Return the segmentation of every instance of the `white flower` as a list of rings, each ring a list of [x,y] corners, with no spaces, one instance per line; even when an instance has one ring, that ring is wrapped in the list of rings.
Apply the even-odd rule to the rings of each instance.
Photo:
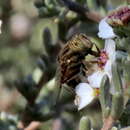
[[[110,39],[106,39],[108,40],[105,40],[105,46],[103,52],[104,53],[106,53],[106,56],[102,57],[100,57],[100,61],[101,59],[100,63],[102,63],[102,62],[104,63],[101,67],[101,69],[99,66],[98,70],[95,70],[97,71],[93,73],[89,76],[88,77],[88,81],[90,85],[94,88],[99,88],[101,83],[101,81],[104,75],[107,74],[110,80],[112,77],[112,73],[111,68],[112,64],[115,60],[116,50],[115,52],[116,47],[115,49],[115,44],[114,40]],[[105,61],[106,61],[105,64],[104,61]]]
[[[108,40],[105,40],[105,48],[104,48],[108,56],[108,59],[104,67],[104,70],[106,74],[107,74],[110,79],[112,78],[112,73],[111,66],[112,68],[112,63],[114,63],[116,55],[116,48],[114,40],[110,39],[106,39]]]
[[[88,75],[88,79],[89,85],[90,83],[92,87],[95,88],[100,88],[100,84],[103,77],[105,73],[103,71],[99,70],[93,73],[89,76]]]
[[[1,31],[2,21],[0,19],[0,35],[2,32]]]
[[[88,79],[88,83],[80,83],[80,84],[76,86],[75,90],[76,94],[75,103],[78,107],[78,110],[80,110],[86,106],[92,103],[94,99],[98,96],[100,92],[99,91],[100,86],[102,79],[105,74],[107,74],[110,80],[111,85],[112,83],[112,70],[111,70],[113,62],[115,61],[115,57],[116,53],[115,49],[115,44],[114,40],[110,39],[106,39],[108,40],[105,40],[105,46],[103,52],[100,53],[102,53],[99,59],[102,66],[99,66],[97,70],[97,67],[96,70],[90,75],[89,75],[87,79]],[[110,89],[111,93],[113,93],[114,90],[112,90],[113,88]]]
[[[89,104],[92,103],[92,102],[98,94],[98,90],[96,91],[97,90],[93,88],[87,83],[81,83],[77,85],[75,89],[76,95],[75,102],[74,100],[76,106],[77,105],[78,106],[78,110],[81,110],[82,109]]]
[[[116,37],[116,36],[113,31],[113,29],[106,21],[107,18],[105,18],[101,20],[99,24],[99,29],[98,36],[103,39],[107,39]]]
[[[116,48],[115,41],[111,39],[106,39],[105,42],[105,46],[103,52],[101,52],[99,59],[99,69],[101,66],[101,70],[100,68],[96,73],[98,74],[94,74],[92,76],[95,75],[95,79],[96,77],[100,77],[98,79],[102,77],[103,77],[104,73],[105,75],[106,73],[111,81],[112,76],[112,72],[111,67],[112,69],[112,65],[115,61],[116,53]],[[89,83],[90,81],[91,83],[91,75],[88,79],[88,80],[90,79]],[[102,79],[98,80],[101,81],[101,80]],[[98,87],[97,85],[96,87]],[[96,80],[95,81],[96,83]]]

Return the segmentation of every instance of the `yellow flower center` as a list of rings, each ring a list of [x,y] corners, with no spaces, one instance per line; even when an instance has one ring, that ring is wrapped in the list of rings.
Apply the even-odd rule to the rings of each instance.
[[[94,88],[93,95],[94,96],[99,96],[100,92],[99,88]]]

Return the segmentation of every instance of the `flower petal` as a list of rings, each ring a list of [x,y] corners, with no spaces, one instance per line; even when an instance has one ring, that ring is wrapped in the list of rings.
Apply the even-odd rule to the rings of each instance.
[[[111,60],[108,60],[104,68],[105,73],[107,74],[110,80],[111,80],[112,76],[112,69],[111,71],[112,64]]]
[[[115,41],[111,39],[107,39],[106,41],[105,39],[105,48],[104,48],[106,51],[108,55],[109,60],[111,60],[113,62],[115,59],[116,52],[116,48]]]
[[[103,72],[105,71],[97,71],[95,72],[89,76],[88,77],[89,84],[94,88],[100,88],[101,81],[105,73]]]
[[[101,20],[99,24],[99,30],[98,35],[99,37],[104,39],[113,38],[116,36],[114,33],[112,28],[106,21],[107,18],[105,18]]]
[[[80,84],[76,86],[75,91],[76,92],[75,105],[79,106],[78,107],[78,110],[80,110],[86,106],[91,103],[94,98],[94,94],[93,96],[94,91],[93,88],[91,88],[89,84],[85,83],[80,83]]]

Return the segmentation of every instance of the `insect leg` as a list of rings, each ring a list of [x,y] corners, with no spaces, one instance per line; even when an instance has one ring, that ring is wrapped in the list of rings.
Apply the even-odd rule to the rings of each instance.
[[[69,87],[65,85],[64,87],[67,91],[68,92],[72,95],[75,95],[74,89],[71,87]]]
[[[99,54],[101,52],[99,48],[96,44],[94,44]]]
[[[100,53],[92,50],[91,49],[90,54],[96,57],[98,57]]]

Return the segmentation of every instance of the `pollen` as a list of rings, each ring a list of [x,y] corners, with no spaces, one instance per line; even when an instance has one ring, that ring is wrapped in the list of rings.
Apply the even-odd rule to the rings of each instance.
[[[108,55],[105,50],[102,50],[99,57],[98,62],[98,66],[101,68],[103,68],[105,65],[108,59]]]
[[[94,88],[93,94],[94,98],[95,96],[99,96],[100,92],[99,88]]]

